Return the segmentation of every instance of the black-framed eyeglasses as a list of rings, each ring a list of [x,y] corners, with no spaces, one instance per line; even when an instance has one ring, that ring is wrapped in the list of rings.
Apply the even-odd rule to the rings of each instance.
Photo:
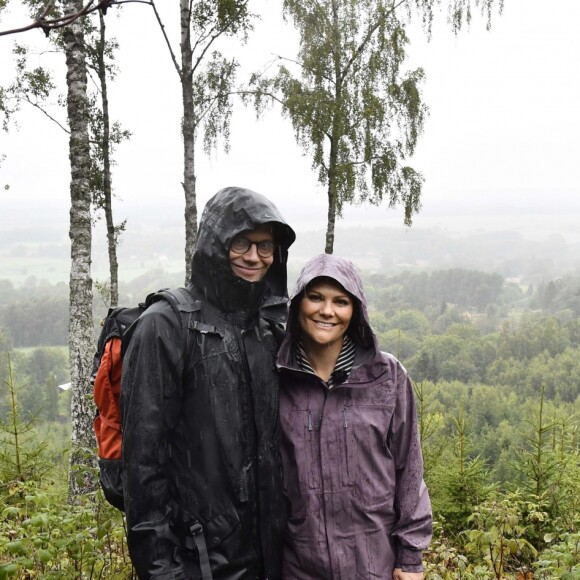
[[[253,245],[255,244],[258,255],[263,258],[267,258],[273,255],[275,248],[275,243],[271,240],[264,240],[256,242],[253,242],[242,236],[240,236],[233,239],[230,245],[230,250],[237,254],[244,254],[248,252]]]

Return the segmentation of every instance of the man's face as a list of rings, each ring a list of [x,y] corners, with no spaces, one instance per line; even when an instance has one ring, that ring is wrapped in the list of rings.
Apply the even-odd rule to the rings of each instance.
[[[258,228],[240,233],[231,241],[229,252],[229,258],[232,270],[235,275],[249,282],[256,282],[262,279],[266,274],[274,259],[275,244],[271,226],[267,225],[263,225]]]

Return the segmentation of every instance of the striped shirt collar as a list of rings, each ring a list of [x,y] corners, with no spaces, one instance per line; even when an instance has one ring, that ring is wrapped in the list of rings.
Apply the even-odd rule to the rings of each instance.
[[[349,336],[345,334],[342,347],[328,382],[326,383],[329,389],[335,386],[335,384],[344,382],[350,373],[353,367],[356,350],[355,342]],[[300,368],[304,371],[312,374],[316,374],[309,362],[304,349],[302,339],[300,338],[297,345],[297,361]]]

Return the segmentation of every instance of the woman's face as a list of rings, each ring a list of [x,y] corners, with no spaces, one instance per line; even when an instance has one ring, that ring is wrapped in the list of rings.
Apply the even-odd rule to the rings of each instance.
[[[330,279],[324,279],[309,286],[300,302],[298,320],[305,341],[321,345],[330,345],[342,340],[348,328],[353,315],[353,298],[337,283]]]

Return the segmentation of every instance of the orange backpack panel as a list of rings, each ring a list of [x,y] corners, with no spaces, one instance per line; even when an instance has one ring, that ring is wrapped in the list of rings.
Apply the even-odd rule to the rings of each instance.
[[[114,336],[105,344],[100,365],[95,378],[94,387],[94,399],[99,412],[94,421],[94,428],[98,445],[98,457],[105,459],[121,459],[121,448],[122,444],[121,425],[119,402],[121,390],[122,359],[121,352],[121,338]]]
[[[98,462],[100,470],[100,481],[104,496],[110,504],[124,511],[123,484],[122,433],[120,405],[122,366],[122,359],[132,334],[131,328],[145,309],[158,300],[165,300],[171,305],[179,319],[182,330],[188,330],[183,325],[182,314],[190,317],[200,309],[200,302],[193,299],[189,291],[183,288],[161,290],[148,296],[144,302],[135,307],[119,307],[111,308],[102,323],[103,328],[98,339],[97,348],[93,361],[93,371],[91,377],[93,396],[98,411],[93,424],[98,446]]]

